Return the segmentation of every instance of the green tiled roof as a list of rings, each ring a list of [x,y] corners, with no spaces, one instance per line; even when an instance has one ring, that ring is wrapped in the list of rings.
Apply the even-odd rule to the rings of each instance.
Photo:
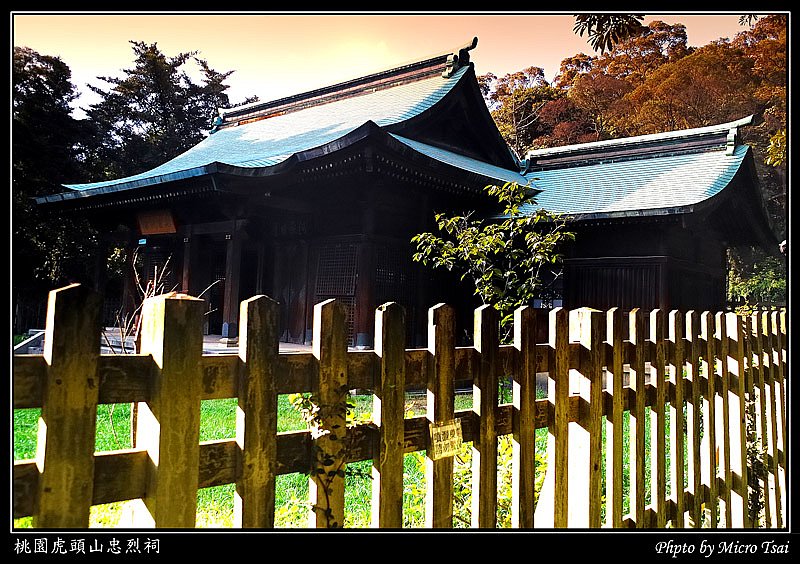
[[[636,211],[644,215],[656,215],[684,209],[713,197],[725,188],[739,169],[750,148],[745,145],[738,145],[729,156],[723,148],[683,154],[655,154],[641,157],[608,162],[596,162],[583,165],[532,171],[524,174],[534,187],[543,191],[538,195],[535,208],[542,208],[552,212],[586,216],[596,214],[610,216]]]
[[[520,172],[509,170],[475,159],[394,134],[389,135],[418,152],[445,164],[483,176],[487,178],[501,183],[510,182],[516,182],[524,185],[528,181]]]
[[[437,75],[432,77],[318,105],[310,105],[298,110],[233,127],[222,128],[182,154],[151,170],[132,176],[109,181],[86,184],[64,185],[76,191],[91,191],[101,189],[121,190],[157,184],[166,181],[203,175],[214,171],[217,163],[234,167],[247,168],[269,167],[281,163],[291,156],[339,139],[368,121],[372,121],[381,127],[393,125],[412,118],[432,107],[455,87],[470,67],[464,66],[447,79]]]

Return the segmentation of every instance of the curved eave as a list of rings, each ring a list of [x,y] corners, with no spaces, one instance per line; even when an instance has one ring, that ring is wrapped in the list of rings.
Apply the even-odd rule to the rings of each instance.
[[[218,163],[211,163],[206,165],[172,173],[139,179],[123,183],[106,185],[95,188],[77,189],[73,188],[71,192],[60,193],[36,198],[36,204],[45,204],[64,203],[94,197],[115,194],[122,191],[127,191],[150,187],[213,174],[217,172]],[[65,185],[68,187],[84,185]]]
[[[436,169],[438,175],[459,178],[462,185],[467,186],[475,185],[474,192],[480,192],[486,184],[502,183],[512,181],[525,184],[526,178],[514,170],[507,170],[422,143],[392,135],[372,121],[367,122],[334,140],[306,150],[297,152],[274,164],[259,166],[245,166],[214,162],[207,165],[173,173],[139,179],[125,183],[80,190],[40,198],[36,201],[43,204],[70,203],[79,205],[91,198],[121,198],[127,201],[142,194],[147,195],[147,190],[157,186],[176,192],[181,192],[180,181],[203,176],[210,176],[209,189],[219,191],[212,179],[216,176],[221,175],[256,178],[270,177],[289,173],[299,165],[336,154],[368,140],[376,146],[382,146],[426,170]]]

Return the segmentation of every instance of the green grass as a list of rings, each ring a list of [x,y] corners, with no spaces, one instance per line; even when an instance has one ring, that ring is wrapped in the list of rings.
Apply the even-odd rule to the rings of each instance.
[[[276,476],[276,527],[305,527],[310,509],[308,498],[308,476],[295,473]],[[372,487],[370,460],[348,465],[345,486],[345,527],[361,528],[370,526]],[[105,451],[131,448],[131,404],[98,405],[96,451]],[[425,455],[423,451],[404,455],[404,527],[423,527],[425,516],[424,506],[425,490]],[[220,486],[199,489],[197,496],[197,526],[206,528],[233,527],[234,483]],[[200,441],[221,440],[235,438],[237,399],[201,401]],[[25,409],[14,411],[14,459],[18,460],[35,458],[37,423],[41,409]],[[456,463],[456,481],[464,498],[458,500],[456,526],[467,526],[469,518],[469,487],[471,476],[470,453],[471,443],[465,443]],[[510,440],[501,438],[498,482],[501,486],[498,520],[501,526],[509,521],[510,511]],[[92,506],[90,521],[91,527],[113,527],[118,525],[129,502]],[[278,432],[306,429],[306,425],[298,411],[290,403],[287,395],[278,397]],[[426,399],[423,394],[408,397],[405,417],[418,417],[425,415]],[[548,429],[539,429],[537,433],[537,449],[542,455],[537,474],[538,483],[542,482]],[[356,415],[371,413],[372,395],[359,395],[352,398]],[[466,410],[472,407],[471,393],[456,395],[455,410]],[[15,527],[31,527],[31,517],[15,520]]]

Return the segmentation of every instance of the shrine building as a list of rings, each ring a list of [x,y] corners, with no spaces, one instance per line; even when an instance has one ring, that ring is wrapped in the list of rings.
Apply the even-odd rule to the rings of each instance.
[[[221,110],[208,136],[194,147],[155,168],[130,177],[88,184],[65,184],[66,192],[37,199],[49,210],[83,215],[103,234],[106,244],[140,248],[148,277],[164,269],[168,287],[207,299],[206,334],[236,338],[240,300],[264,293],[281,302],[282,341],[303,344],[311,341],[313,305],[332,297],[347,304],[351,346],[372,346],[375,307],[390,300],[406,307],[410,347],[424,344],[428,308],[439,302],[475,306],[469,294],[450,279],[413,262],[411,236],[434,229],[434,212],[497,211],[483,187],[508,182],[529,183],[539,191],[536,206],[568,215],[577,239],[567,248],[560,298],[564,307],[721,308],[725,303],[726,248],[743,243],[778,249],[761,200],[751,147],[741,144],[739,132],[752,118],[708,127],[534,151],[520,159],[503,140],[484,102],[469,55],[478,39],[458,50],[339,84],[272,101]],[[121,288],[107,287],[100,272],[98,286],[129,301],[134,291],[130,275]]]

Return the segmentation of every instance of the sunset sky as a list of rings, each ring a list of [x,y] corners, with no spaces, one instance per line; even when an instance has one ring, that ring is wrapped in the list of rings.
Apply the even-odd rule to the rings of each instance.
[[[228,80],[231,102],[238,102],[250,95],[269,100],[344,81],[434,55],[452,51],[477,36],[479,45],[471,54],[478,74],[491,72],[499,76],[531,66],[542,66],[549,81],[557,74],[561,60],[581,52],[594,55],[586,40],[572,32],[574,19],[571,13],[499,13],[377,14],[333,13],[312,15],[264,13],[132,13],[128,14],[15,12],[11,18],[13,46],[27,46],[43,54],[59,56],[72,70],[72,82],[82,89],[86,83],[106,87],[96,76],[119,76],[121,69],[132,66],[133,55],[128,40],[155,41],[167,56],[196,49],[217,71],[236,70]],[[645,23],[655,19],[686,25],[689,45],[699,46],[722,37],[730,38],[744,29],[738,22],[741,13],[699,13],[646,14]],[[78,104],[85,106],[97,99],[85,94]]]

